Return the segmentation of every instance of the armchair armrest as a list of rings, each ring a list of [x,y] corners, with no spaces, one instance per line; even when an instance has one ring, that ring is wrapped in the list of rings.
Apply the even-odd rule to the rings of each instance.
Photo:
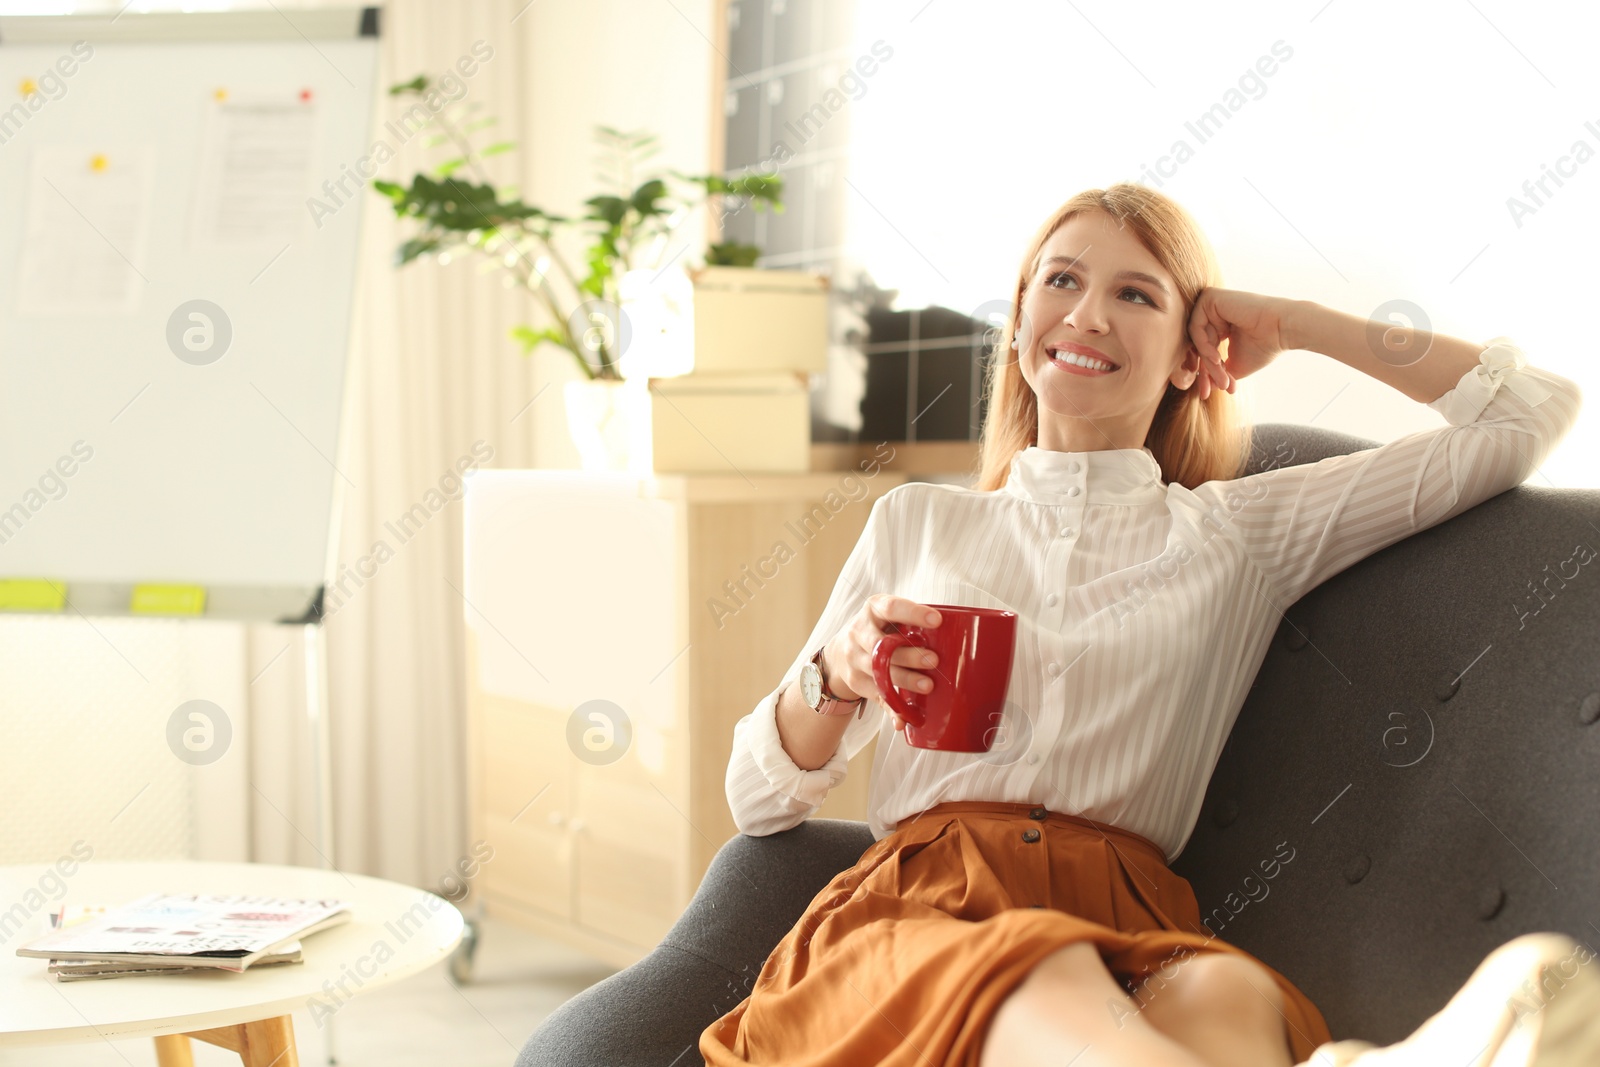
[[[720,848],[688,908],[650,955],[566,1001],[528,1038],[515,1067],[698,1067],[704,1063],[696,1050],[700,1032],[746,997],[769,954],[802,915],[806,907],[837,873],[852,866],[874,841],[865,822],[815,818],[765,838],[738,834]]]

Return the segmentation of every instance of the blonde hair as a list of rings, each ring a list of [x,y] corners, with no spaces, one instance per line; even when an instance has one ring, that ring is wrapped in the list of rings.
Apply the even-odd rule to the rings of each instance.
[[[1201,289],[1221,284],[1221,272],[1208,241],[1191,216],[1177,203],[1161,193],[1137,184],[1119,183],[1106,188],[1082,191],[1064,203],[1037,231],[1022,262],[1005,331],[990,355],[984,390],[989,403],[981,435],[975,488],[988,492],[1004,486],[1014,455],[1037,443],[1038,415],[1037,398],[1025,379],[1011,345],[1017,329],[1024,293],[1046,242],[1059,227],[1081,212],[1098,209],[1130,229],[1175,280],[1187,339],[1187,318]],[[1200,400],[1198,388],[1180,389],[1168,382],[1144,442],[1160,465],[1163,480],[1192,489],[1205,481],[1238,477],[1248,457],[1249,432],[1231,394],[1214,387],[1206,400]]]

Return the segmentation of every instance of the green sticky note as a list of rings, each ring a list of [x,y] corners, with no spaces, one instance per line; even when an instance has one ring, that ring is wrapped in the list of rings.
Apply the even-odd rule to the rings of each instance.
[[[42,579],[0,579],[0,610],[41,612],[46,611],[61,611],[65,601],[65,583]]]
[[[184,615],[200,615],[204,612],[205,590],[204,586],[171,584],[142,584],[134,586],[131,596],[130,611],[135,614]]]

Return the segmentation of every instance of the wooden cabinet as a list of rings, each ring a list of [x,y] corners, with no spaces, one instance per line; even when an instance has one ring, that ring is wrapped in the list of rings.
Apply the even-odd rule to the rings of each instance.
[[[902,470],[856,470],[789,475],[634,475],[557,471],[476,471],[467,478],[465,514],[464,618],[468,660],[469,750],[473,833],[495,849],[477,881],[488,912],[521,923],[621,967],[652,949],[689,902],[716,850],[736,832],[723,790],[735,722],[776,686],[820,616],[846,558],[859,537],[873,501],[908,477]],[[874,744],[866,747],[818,815],[863,820]]]

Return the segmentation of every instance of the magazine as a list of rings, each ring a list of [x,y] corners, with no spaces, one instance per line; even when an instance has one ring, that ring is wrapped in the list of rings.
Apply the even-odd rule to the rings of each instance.
[[[186,964],[172,965],[152,965],[139,963],[51,959],[47,972],[59,982],[159,974],[191,974],[217,970],[232,971],[234,968],[202,968]],[[282,963],[303,963],[303,955],[299,940],[294,940],[255,961],[250,968],[260,968]]]
[[[155,894],[39,937],[16,950],[17,955],[50,960],[213,968],[240,972],[270,954],[285,952],[296,939],[350,920],[348,905],[341,900],[301,899],[248,895]]]

